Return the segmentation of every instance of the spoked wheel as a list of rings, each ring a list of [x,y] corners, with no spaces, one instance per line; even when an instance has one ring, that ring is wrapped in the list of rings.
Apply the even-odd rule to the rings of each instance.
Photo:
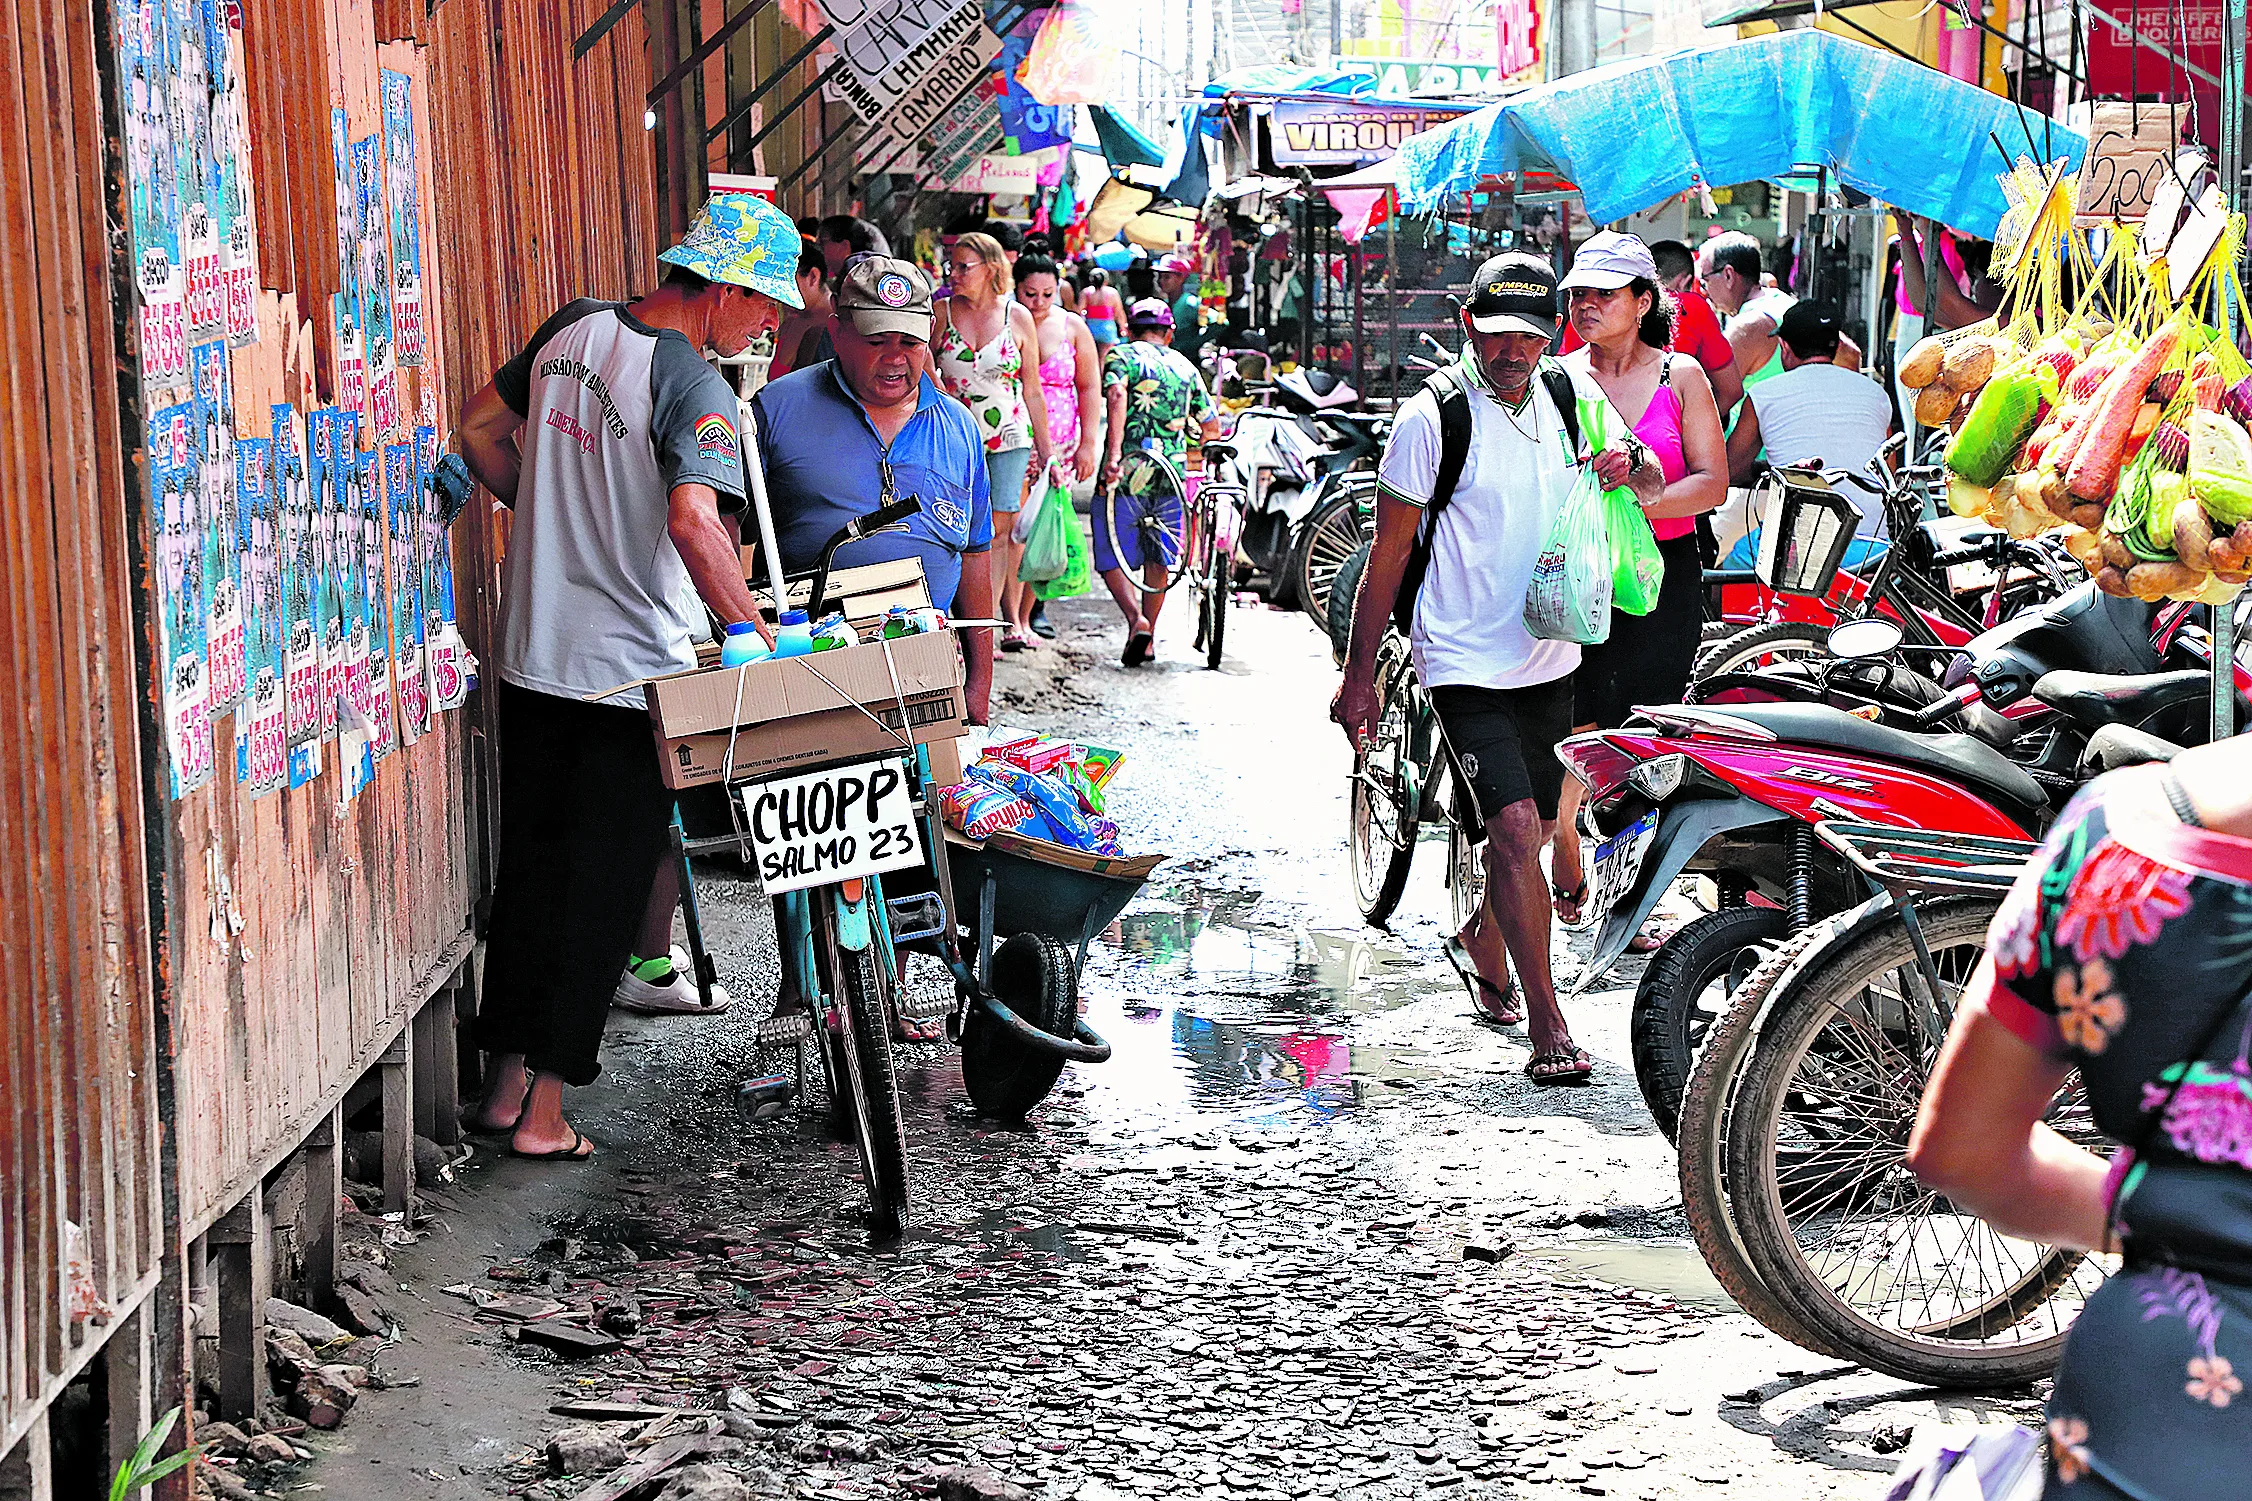
[[[1384,693],[1376,731],[1357,759],[1351,782],[1349,842],[1356,901],[1365,923],[1383,927],[1396,908],[1405,886],[1415,850],[1423,770],[1412,752],[1407,672],[1402,667],[1386,672],[1380,664],[1378,679]]]
[[[1060,1054],[1032,1048],[991,1020],[981,1004],[973,1006],[963,1031],[961,1065],[967,1094],[978,1113],[1010,1121],[1021,1120],[1050,1093],[1065,1065]],[[1071,952],[1062,942],[1044,934],[1018,933],[995,950],[990,969],[991,993],[1024,1020],[1054,1036],[1071,1036],[1077,1017],[1076,971]]]
[[[1097,504],[1106,508],[1106,522],[1115,541],[1134,537],[1144,566],[1140,570],[1140,587],[1147,593],[1164,594],[1194,572],[1189,563],[1188,513],[1180,474],[1166,459],[1148,449],[1130,448],[1122,453],[1117,481],[1108,494],[1098,498]]]
[[[870,1198],[868,1223],[872,1233],[885,1237],[897,1235],[906,1221],[907,1177],[904,1125],[892,1054],[890,989],[874,948],[847,950],[837,942],[833,917],[823,921],[824,941],[836,1004],[824,1033],[825,1053],[831,1054],[832,1111],[842,1102],[850,1117]]]
[[[1698,1054],[1714,1021],[1728,1008],[1734,991],[1763,956],[1760,945],[1771,945],[1784,936],[1788,921],[1779,909],[1747,906],[1712,913],[1691,922],[1667,939],[1653,956],[1638,987],[1631,1016],[1630,1045],[1637,1082],[1656,1123],[1670,1142],[1677,1137],[1682,1096]]]
[[[1965,982],[1979,958],[1994,902],[1932,900],[1917,910],[1940,980],[1936,1012],[1924,988],[1906,925],[1896,914],[1863,927],[1809,963],[1776,991],[1771,1014],[1745,1070],[1726,1144],[1727,1187],[1745,1244],[1765,1282],[1804,1319],[1859,1362],[1896,1377],[1943,1387],[1991,1387],[2028,1381],[2053,1369],[2076,1313],[2106,1274],[2097,1258],[2009,1238],[1921,1185],[1905,1165],[1905,1150],[1924,1087]],[[2088,1140],[2085,1113],[2069,1084],[2051,1108],[2051,1122]]]
[[[1700,650],[1692,676],[1701,679],[1723,673],[1741,672],[1785,661],[1827,657],[1830,627],[1810,623],[1783,621],[1751,626],[1732,633]]]
[[[1217,671],[1222,661],[1228,603],[1233,581],[1233,559],[1217,545],[1217,539],[1208,535],[1202,543],[1201,580],[1198,586],[1198,621],[1195,646],[1204,652],[1208,669]]]
[[[1364,481],[1342,485],[1337,493],[1322,502],[1301,527],[1289,561],[1290,583],[1297,605],[1319,623],[1328,621],[1331,590],[1344,563],[1369,539],[1362,516],[1373,491],[1373,481]]]
[[[1460,933],[1467,927],[1484,902],[1486,883],[1485,851],[1482,826],[1478,822],[1475,797],[1469,788],[1449,771],[1454,801],[1453,816],[1449,819],[1448,880],[1453,933]]]
[[[1355,604],[1373,544],[1364,541],[1341,565],[1331,587],[1325,623],[1335,662],[1342,667],[1349,654]]]

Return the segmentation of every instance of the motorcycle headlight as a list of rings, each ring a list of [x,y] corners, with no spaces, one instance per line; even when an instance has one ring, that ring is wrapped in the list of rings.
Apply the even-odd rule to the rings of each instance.
[[[1638,792],[1655,802],[1666,802],[1679,791],[1690,769],[1688,756],[1681,754],[1669,754],[1638,765],[1628,774],[1627,783]]]

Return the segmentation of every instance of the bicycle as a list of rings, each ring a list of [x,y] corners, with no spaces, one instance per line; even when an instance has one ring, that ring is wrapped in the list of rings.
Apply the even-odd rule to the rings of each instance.
[[[1195,648],[1205,654],[1208,669],[1219,668],[1224,642],[1227,599],[1233,580],[1232,534],[1246,496],[1240,486],[1210,476],[1196,485],[1153,447],[1129,447],[1120,454],[1118,479],[1096,501],[1110,538],[1135,537],[1143,594],[1163,596],[1184,582],[1198,614]],[[1206,444],[1208,466],[1215,451],[1232,457],[1233,449],[1223,443]],[[1229,508],[1229,526],[1222,528],[1220,509],[1223,500]]]
[[[1375,681],[1381,707],[1375,731],[1357,750],[1350,788],[1349,848],[1357,905],[1367,924],[1383,929],[1402,896],[1423,825],[1444,818],[1448,831],[1448,863],[1445,876],[1456,933],[1468,925],[1483,900],[1485,873],[1480,851],[1485,837],[1466,782],[1456,769],[1434,710],[1416,675],[1405,638],[1389,630],[1379,650]]]

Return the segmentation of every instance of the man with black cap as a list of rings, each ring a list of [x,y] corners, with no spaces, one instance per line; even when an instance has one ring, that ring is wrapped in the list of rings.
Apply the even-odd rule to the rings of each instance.
[[[1550,963],[1551,909],[1538,855],[1552,835],[1563,779],[1554,747],[1571,732],[1578,645],[1533,638],[1523,622],[1524,599],[1549,530],[1583,463],[1609,488],[1627,484],[1646,506],[1662,494],[1663,473],[1591,379],[1575,378],[1547,357],[1559,316],[1555,273],[1540,257],[1511,253],[1485,261],[1472,281],[1462,357],[1400,406],[1379,471],[1377,534],[1356,602],[1347,667],[1331,713],[1359,749],[1381,711],[1373,680],[1379,648],[1397,604],[1409,605],[1413,659],[1486,830],[1486,894],[1467,928],[1447,940],[1447,955],[1471,986],[1482,1019],[1506,1027],[1528,1018],[1533,1055],[1525,1072],[1538,1084],[1583,1083],[1593,1070],[1592,1057],[1574,1042],[1556,999]],[[1599,425],[1626,444],[1589,455],[1584,437]]]
[[[1842,336],[1835,310],[1803,300],[1784,312],[1776,327],[1783,372],[1751,387],[1741,416],[1727,443],[1732,484],[1748,487],[1764,446],[1767,463],[1779,467],[1819,461],[1825,469],[1860,473],[1886,442],[1892,409],[1884,389],[1875,382],[1836,363]],[[1882,526],[1881,506],[1876,497],[1847,485],[1863,509],[1862,535],[1876,535]]]

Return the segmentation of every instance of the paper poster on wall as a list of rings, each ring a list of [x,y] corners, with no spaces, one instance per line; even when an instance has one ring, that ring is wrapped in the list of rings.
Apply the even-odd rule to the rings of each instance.
[[[287,775],[287,738],[283,667],[283,590],[279,500],[274,482],[271,439],[239,438],[234,443],[245,610],[247,702],[236,716],[238,782],[247,784],[254,799],[284,786]]]
[[[421,225],[411,80],[406,74],[384,69],[381,73],[386,208],[388,214],[392,277],[391,309],[398,366],[420,365],[424,350],[424,318],[420,237]]]
[[[210,710],[214,719],[243,701],[246,689],[239,508],[236,503],[233,397],[225,343],[214,342],[190,348],[191,377],[198,408],[197,424],[203,504]]]
[[[365,408],[373,429],[369,436],[377,443],[397,429],[400,421],[394,327],[391,312],[389,229],[384,194],[382,143],[378,135],[352,143],[351,155],[354,178],[360,318],[368,390]]]
[[[390,602],[387,592],[387,520],[380,452],[361,452],[356,455],[360,508],[359,541],[362,553],[363,608],[367,623],[368,656],[365,674],[369,696],[366,721],[373,757],[378,760],[389,756],[397,742],[394,701],[396,662],[390,631]]]
[[[172,795],[177,798],[209,781],[213,768],[207,668],[204,528],[199,437],[199,404],[189,400],[151,413],[146,449],[152,520],[158,555],[160,658],[164,665],[162,696]]]
[[[362,411],[366,401],[365,355],[359,273],[358,199],[345,110],[339,108],[331,110],[331,140],[336,209],[336,227],[340,274],[339,291],[330,298],[330,316],[336,371],[335,399],[341,408]]]
[[[220,144],[213,129],[213,33],[203,0],[170,0],[178,66],[173,81],[171,106],[181,203],[180,240],[186,279],[188,330],[191,343],[224,336],[223,229],[224,178],[219,159]]]
[[[249,126],[249,105],[244,80],[243,7],[239,0],[206,0],[215,38],[223,44],[223,67],[215,55],[212,75],[216,91],[212,111],[222,185],[219,219],[221,228],[225,335],[230,345],[239,347],[259,341],[256,305],[259,277]]]
[[[315,597],[319,589],[318,510],[308,468],[306,424],[290,403],[271,407],[272,480],[278,497],[282,580],[282,664],[287,742],[293,749],[317,741],[320,735],[320,643],[315,628]]]
[[[427,724],[422,589],[420,498],[416,488],[414,447],[411,441],[386,445],[382,452],[387,518],[388,565],[388,603],[397,705],[404,744],[413,745]]]
[[[126,164],[130,206],[134,282],[138,298],[141,376],[152,391],[183,384],[188,376],[185,277],[179,242],[180,185],[170,112],[176,61],[168,0],[125,0],[115,8],[119,67],[124,92]]]
[[[338,739],[349,788],[357,788],[352,779],[354,763],[372,738],[371,623],[367,606],[367,552],[361,536],[362,496],[368,480],[357,445],[361,413],[339,409],[331,414],[332,456],[339,496],[334,569],[343,622],[345,662]]]
[[[339,708],[347,695],[347,613],[342,603],[345,569],[340,546],[346,491],[337,462],[336,437],[339,413],[329,408],[310,413],[307,430],[310,451],[309,478],[315,510],[315,573],[312,600],[312,622],[320,663],[317,741],[328,741],[336,737]]]
[[[468,694],[467,660],[457,626],[449,531],[439,520],[439,508],[428,487],[439,456],[436,427],[424,424],[415,430],[417,488],[422,498],[422,514],[425,531],[424,557],[424,608],[427,649],[426,676],[433,714],[461,706]]]

